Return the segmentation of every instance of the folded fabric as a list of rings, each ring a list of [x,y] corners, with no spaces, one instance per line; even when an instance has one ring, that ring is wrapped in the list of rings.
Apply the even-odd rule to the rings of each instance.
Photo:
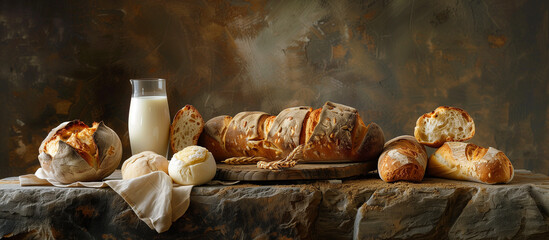
[[[146,175],[128,180],[107,180],[106,183],[128,203],[139,218],[147,224],[150,228],[155,230],[160,233],[168,230],[173,222],[183,215],[189,207],[191,190],[193,186],[184,186],[173,183],[171,178],[164,172],[160,171],[156,171]]]
[[[40,167],[34,174],[30,174],[19,176],[20,184],[22,186],[44,186],[51,185],[59,187],[81,187],[98,188],[109,187],[104,181],[98,182],[76,182],[68,184],[64,184],[52,178],[48,178],[48,177]],[[112,179],[112,176],[116,176],[117,174],[116,172],[104,180]],[[119,172],[118,175],[121,176]]]
[[[83,187],[100,188],[109,186],[125,200],[140,219],[146,223],[151,229],[155,229],[159,233],[166,231],[170,228],[171,224],[184,214],[189,207],[191,190],[193,186],[184,186],[173,183],[171,178],[164,172],[158,171],[132,179],[126,180],[121,180],[119,169],[103,181],[99,182],[77,182],[69,184],[63,184],[51,178],[47,178],[41,169],[38,169],[35,174],[24,175],[19,177],[21,186],[38,186],[51,185],[59,187]]]

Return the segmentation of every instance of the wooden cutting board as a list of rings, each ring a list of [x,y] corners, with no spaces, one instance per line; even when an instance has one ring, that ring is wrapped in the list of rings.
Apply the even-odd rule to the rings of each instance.
[[[254,165],[230,165],[218,163],[215,179],[223,180],[261,181],[286,180],[303,180],[326,179],[338,179],[356,176],[365,174],[377,167],[377,162],[373,161],[374,162],[350,163],[335,163],[323,164],[301,163],[292,168],[281,170],[273,170],[259,169]]]

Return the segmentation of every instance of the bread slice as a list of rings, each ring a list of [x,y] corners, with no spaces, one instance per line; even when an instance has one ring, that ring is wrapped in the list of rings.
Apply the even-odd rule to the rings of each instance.
[[[259,137],[263,134],[258,127],[262,124],[269,115],[267,113],[258,111],[247,111],[245,112],[241,112],[235,115],[230,122],[224,135],[225,150],[232,156],[249,156],[258,149],[251,148],[247,145],[251,141],[256,141],[263,140]]]
[[[427,146],[436,148],[442,146],[445,142],[454,141],[462,142],[471,139],[475,133],[475,128],[474,121],[467,112],[461,109],[452,107],[442,106],[432,112],[424,114],[417,120],[414,132],[414,135],[418,142]]]
[[[297,146],[301,144],[301,136],[302,130],[307,127],[303,127],[306,119],[312,110],[313,109],[309,107],[304,106],[300,107],[294,107],[285,109],[279,113],[272,124],[271,128],[267,136],[266,140],[273,143],[275,146],[283,152],[283,158],[290,154]]]
[[[170,146],[173,153],[176,153],[181,150],[188,146],[197,145],[200,136],[203,130],[204,126],[204,121],[201,115],[196,108],[191,105],[186,105],[176,113],[170,128]]]
[[[427,173],[432,176],[460,180],[474,181],[488,184],[503,183],[508,183],[513,179],[514,173],[514,169],[511,162],[503,152],[492,147],[486,148],[480,147],[474,144],[458,142],[445,142],[429,159],[427,169]]]

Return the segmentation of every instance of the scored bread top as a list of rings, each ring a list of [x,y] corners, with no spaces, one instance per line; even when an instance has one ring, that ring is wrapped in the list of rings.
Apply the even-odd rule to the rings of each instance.
[[[100,164],[98,156],[98,149],[93,136],[100,123],[94,122],[91,128],[84,123],[78,120],[67,122],[66,125],[63,125],[50,136],[46,137],[49,139],[45,141],[40,148],[40,152],[45,152],[53,157],[58,153],[59,143],[61,141],[71,146],[91,167],[98,168]]]
[[[414,135],[419,143],[432,147],[440,147],[444,142],[457,141],[465,141],[471,139],[475,133],[475,128],[474,121],[467,112],[459,108],[444,106],[442,106],[429,113],[423,115],[416,121],[416,125],[414,131]]]
[[[241,112],[235,115],[232,120],[229,124],[225,133],[223,140],[225,144],[225,148],[230,155],[235,156],[245,156],[249,155],[245,152],[248,150],[247,145],[248,141],[255,140],[262,140],[260,132],[260,127],[269,115],[264,112],[253,111],[255,112]]]
[[[414,137],[407,135],[403,135],[405,136],[396,137],[388,141],[384,146],[384,150],[397,149],[402,154],[410,157],[418,164],[424,169],[426,169],[428,156],[424,146],[418,143]],[[405,165],[407,163],[400,161],[401,165]]]
[[[268,134],[266,139],[274,144],[278,148],[286,155],[290,153],[294,148],[300,145],[300,139],[304,122],[306,118],[312,110],[310,107],[294,107],[285,109],[279,113],[272,124],[271,128]]]
[[[304,155],[307,160],[357,160],[352,158],[352,149],[353,145],[352,140],[352,132],[356,125],[358,113],[356,109],[340,104],[330,102],[326,102],[319,116],[318,121],[311,135],[311,136],[305,144]]]
[[[232,119],[232,117],[227,115],[222,115],[213,118],[206,122],[204,130],[207,134],[213,138],[218,142],[222,142],[222,137],[225,133],[227,129],[227,127]]]
[[[417,142],[417,141],[413,136],[404,135],[392,139],[385,143],[383,153],[380,155],[378,163],[378,172],[381,179],[387,182],[392,182],[401,180],[418,182],[422,180],[425,173],[427,162],[427,154],[424,146]]]
[[[206,122],[205,129],[198,143],[210,150],[217,161],[232,157],[263,157],[273,160],[284,158],[299,145],[304,145],[304,161],[320,162],[363,161],[377,159],[383,148],[384,138],[381,128],[376,123],[371,123],[366,126],[355,108],[335,103],[327,102],[322,108],[313,110],[309,107],[297,107],[285,109],[275,117],[262,112],[241,112],[232,119],[228,116],[214,118]]]

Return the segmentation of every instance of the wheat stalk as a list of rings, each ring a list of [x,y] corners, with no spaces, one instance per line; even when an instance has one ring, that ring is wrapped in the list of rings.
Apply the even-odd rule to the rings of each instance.
[[[264,157],[257,157],[253,156],[255,157],[233,157],[223,160],[222,162],[226,164],[233,165],[240,165],[255,164],[258,162],[262,161],[266,162],[270,161],[266,158]]]
[[[262,161],[257,162],[257,167],[263,169],[278,170],[286,168],[291,168],[295,166],[298,162],[298,161],[303,159],[303,150],[304,146],[303,145],[299,145],[284,159],[270,162]]]

